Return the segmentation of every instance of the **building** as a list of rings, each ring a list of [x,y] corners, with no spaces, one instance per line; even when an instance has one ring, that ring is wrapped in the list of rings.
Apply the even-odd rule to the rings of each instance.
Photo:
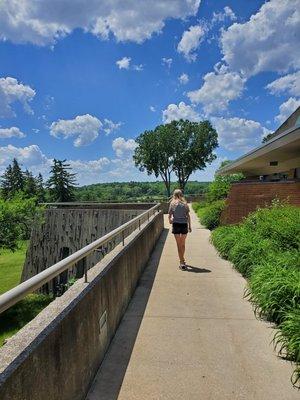
[[[222,215],[222,223],[227,224],[235,223],[239,222],[252,211],[258,207],[270,204],[272,200],[276,198],[287,201],[291,204],[300,206],[300,107],[273,133],[268,140],[259,147],[251,151],[229,164],[218,170],[216,174],[225,175],[241,172],[246,176],[241,182],[233,184],[227,199],[227,206]]]

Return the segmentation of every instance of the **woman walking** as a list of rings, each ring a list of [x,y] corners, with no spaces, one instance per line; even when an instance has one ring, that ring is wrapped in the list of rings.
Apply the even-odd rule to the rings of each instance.
[[[185,252],[185,244],[187,233],[191,231],[191,223],[189,206],[183,196],[181,189],[176,189],[173,193],[173,197],[169,209],[169,221],[172,226],[172,232],[176,240],[178,252],[179,260],[180,261],[179,268],[186,271],[187,267],[184,256]]]

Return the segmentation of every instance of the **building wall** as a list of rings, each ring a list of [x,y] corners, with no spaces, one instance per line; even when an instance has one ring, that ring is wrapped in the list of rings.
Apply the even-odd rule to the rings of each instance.
[[[227,206],[221,216],[221,224],[233,224],[239,222],[251,212],[256,210],[259,207],[263,207],[270,204],[273,199],[277,198],[283,200],[288,200],[289,203],[300,207],[300,181],[287,181],[283,182],[246,182],[233,184],[230,191],[226,202]]]

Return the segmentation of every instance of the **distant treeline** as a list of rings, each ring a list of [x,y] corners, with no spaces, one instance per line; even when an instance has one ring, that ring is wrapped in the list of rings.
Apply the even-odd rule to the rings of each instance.
[[[166,188],[163,182],[155,181],[157,182],[126,182],[122,183],[118,182],[108,183],[100,183],[78,187],[74,190],[74,194],[77,201],[96,201],[107,202],[130,201],[147,201],[155,199],[165,198],[167,196],[166,192]],[[185,194],[200,194],[206,192],[209,184],[209,182],[205,182],[189,181],[185,188]],[[178,183],[171,183],[171,191],[178,187]]]

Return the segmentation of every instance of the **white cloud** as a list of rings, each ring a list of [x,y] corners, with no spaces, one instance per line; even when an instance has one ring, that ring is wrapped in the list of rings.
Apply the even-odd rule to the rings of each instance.
[[[220,146],[227,150],[232,151],[239,151],[244,152],[249,150],[257,146],[261,143],[263,137],[269,133],[271,133],[271,131],[261,125],[259,122],[236,117],[227,119],[222,117],[219,118],[215,117],[211,119],[214,126],[218,133],[219,141]]]
[[[168,109],[163,110],[163,121],[164,123],[168,123],[174,120],[185,119],[187,119],[191,121],[198,121],[202,118],[201,117],[191,106],[187,105],[183,102],[179,102],[178,106],[175,104],[169,104],[167,108]]]
[[[189,77],[186,73],[182,73],[178,78],[179,82],[182,84],[187,84],[189,81]]]
[[[130,0],[108,0],[104,1],[96,0],[75,0],[61,0],[53,5],[51,1],[28,0],[17,1],[7,0],[1,0],[0,5],[0,40],[9,40],[16,43],[33,43],[37,45],[46,45],[53,44],[59,39],[71,33],[74,29],[79,28],[86,32],[90,32],[102,39],[108,39],[111,33],[119,41],[132,41],[140,43],[149,38],[155,33],[159,33],[163,30],[165,20],[171,18],[178,18],[182,19],[196,14],[200,4],[200,0],[151,0],[134,2]]]
[[[266,86],[267,89],[273,94],[287,93],[293,96],[300,96],[300,71],[295,72],[297,73],[289,74],[287,75],[277,79]]]
[[[262,5],[259,11],[255,14],[251,16],[250,20],[245,23],[235,23],[226,30],[223,30],[221,37],[221,45],[224,56],[223,58],[232,70],[240,72],[248,76],[254,75],[263,71],[273,71],[284,72],[290,69],[298,69],[300,66],[300,48],[299,44],[300,30],[300,0],[270,0]]]
[[[275,121],[279,122],[281,125],[300,105],[300,99],[297,99],[292,97],[287,100],[287,101],[280,105],[279,110],[279,114],[275,117]]]
[[[116,60],[116,64],[119,68],[120,69],[124,69],[128,70],[130,66],[131,58],[129,57],[123,57],[123,58],[117,61]]]
[[[223,12],[216,13],[214,12],[213,14],[212,23],[223,22],[226,20],[224,19],[230,19],[231,21],[235,21],[237,18],[235,14],[232,9],[228,6],[225,6]]]
[[[88,145],[94,141],[98,137],[100,128],[102,127],[101,121],[97,118],[88,114],[77,116],[71,120],[63,120],[61,119],[57,121],[52,123],[50,127],[50,131],[51,135],[57,138],[61,136],[65,139],[75,136],[74,145],[77,147]]]
[[[151,112],[156,112],[156,110],[154,106],[150,106],[149,108]]]
[[[31,145],[23,148],[21,147],[16,147],[12,145],[7,145],[9,146],[0,147],[0,167],[6,166],[12,162],[13,158],[16,158],[20,164],[24,165],[25,169],[27,167],[39,166],[37,167],[45,166],[49,166],[51,161],[45,156],[37,145]]]
[[[189,99],[194,103],[201,103],[206,114],[208,114],[225,110],[228,106],[229,102],[240,97],[244,88],[245,80],[239,74],[232,72],[227,72],[221,67],[219,71],[207,73],[203,78],[205,82],[200,89],[188,92]]]
[[[178,44],[177,48],[178,52],[183,54],[185,58],[189,61],[195,61],[197,57],[196,53],[195,52],[203,40],[205,34],[205,30],[203,26],[199,25],[194,25],[196,26],[191,26],[188,30],[184,32],[180,41]]]
[[[133,70],[138,71],[143,71],[144,67],[144,65],[143,64],[139,64],[137,65],[133,65]]]
[[[12,127],[8,128],[0,128],[0,139],[4,139],[14,137],[22,138],[26,136],[18,127]]]
[[[132,153],[137,146],[137,144],[134,139],[129,139],[127,140],[122,137],[117,137],[119,138],[114,139],[112,143],[112,147],[118,157],[124,157],[132,154]]]
[[[114,122],[110,120],[105,118],[104,120],[103,127],[104,132],[108,135],[114,131],[118,130],[122,124],[121,122],[115,123]]]
[[[22,104],[24,109],[27,113],[32,114],[33,112],[30,107],[29,104],[32,100],[36,94],[34,90],[29,86],[18,82],[17,79],[10,77],[0,78],[0,117],[14,117],[15,113],[12,108],[13,103],[18,102]]]
[[[168,67],[169,68],[171,67],[173,60],[174,59],[170,58],[163,57],[162,60],[162,64]]]

